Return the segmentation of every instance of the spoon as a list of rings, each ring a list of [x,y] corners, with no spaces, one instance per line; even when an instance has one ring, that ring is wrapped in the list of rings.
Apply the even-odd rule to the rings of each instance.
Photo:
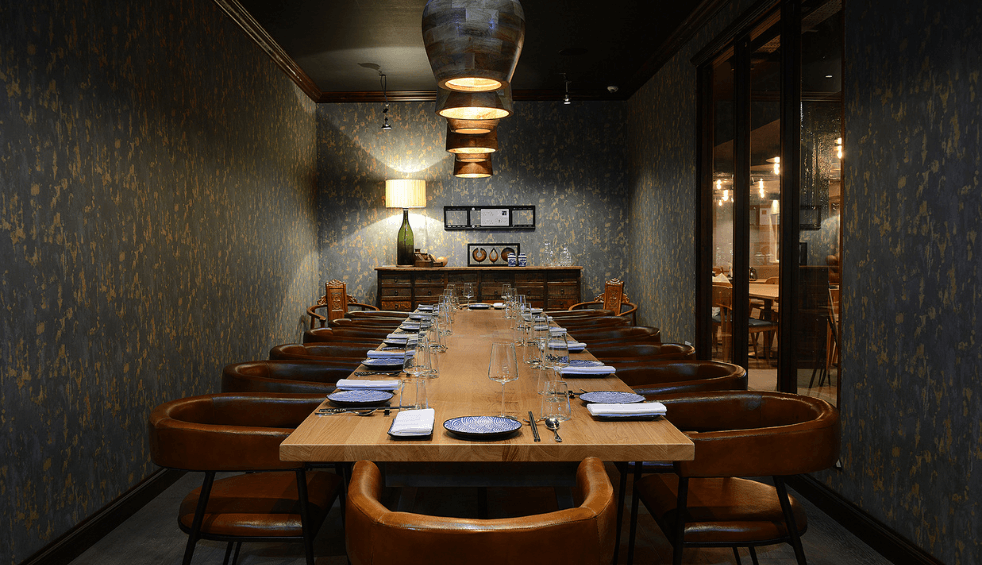
[[[562,442],[562,438],[558,435],[558,429],[561,422],[555,417],[549,417],[544,420],[546,428],[554,432],[556,442]]]

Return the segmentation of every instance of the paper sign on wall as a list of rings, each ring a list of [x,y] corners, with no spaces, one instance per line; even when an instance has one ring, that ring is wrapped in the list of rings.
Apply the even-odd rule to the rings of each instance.
[[[481,226],[509,226],[510,224],[509,214],[510,212],[508,208],[485,208],[481,210]]]

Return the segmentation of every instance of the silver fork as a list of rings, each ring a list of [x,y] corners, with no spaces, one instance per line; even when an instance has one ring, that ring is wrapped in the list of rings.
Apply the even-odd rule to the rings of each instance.
[[[363,409],[330,408],[325,409],[320,409],[317,411],[317,415],[321,416],[341,414],[345,413],[358,415],[359,416],[368,416],[373,414],[379,408]]]

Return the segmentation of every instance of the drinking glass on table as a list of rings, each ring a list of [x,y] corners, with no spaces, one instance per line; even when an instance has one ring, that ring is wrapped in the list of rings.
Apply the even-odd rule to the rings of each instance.
[[[437,311],[432,320],[432,325],[428,333],[428,337],[430,349],[435,352],[443,352],[447,350],[445,342],[445,338],[448,334],[444,332],[444,324],[449,323],[445,321],[446,316],[443,312]]]
[[[500,296],[503,302],[507,303],[511,296],[512,292],[512,288],[510,283],[503,283]]]
[[[467,306],[469,306],[472,298],[475,296],[474,288],[472,283],[465,283],[463,289],[463,295],[467,300]]]
[[[562,369],[569,365],[569,348],[567,338],[565,332],[553,334],[548,338],[544,351],[543,364],[545,367],[554,371],[556,380],[562,380]]]
[[[562,421],[568,421],[571,417],[571,406],[569,396],[568,384],[564,381],[560,380],[547,380],[542,383],[542,387],[540,391],[540,416],[542,419],[554,417]]]
[[[535,315],[533,318],[531,333],[531,343],[534,349],[536,357],[536,361],[532,363],[533,367],[543,367],[544,352],[551,334],[547,317],[542,315]]]
[[[430,369],[430,352],[426,332],[421,332],[415,343],[411,342],[407,343],[404,356],[403,370],[407,377],[402,380],[400,399],[401,406],[417,409],[423,409],[428,407],[424,377]]]
[[[501,411],[499,416],[515,419],[515,417],[505,413],[505,384],[518,379],[518,365],[515,344],[511,342],[493,342],[489,361],[488,378],[493,381],[501,383],[502,387],[501,404]]]

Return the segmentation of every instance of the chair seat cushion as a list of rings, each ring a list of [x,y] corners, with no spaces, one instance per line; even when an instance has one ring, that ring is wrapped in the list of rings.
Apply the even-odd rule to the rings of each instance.
[[[771,327],[777,328],[776,322],[769,320],[763,320],[756,318],[749,318],[748,326],[753,329]]]
[[[773,486],[756,481],[737,478],[690,478],[689,483],[684,540],[686,544],[709,545],[772,543],[787,540],[787,532],[777,492]],[[675,538],[678,476],[672,472],[645,476],[635,484],[640,498],[670,540]],[[794,498],[790,496],[792,508],[799,534],[803,534],[808,526],[804,510]]]
[[[303,536],[295,471],[249,473],[216,480],[214,482],[202,524],[202,537],[219,536],[279,537],[298,537]],[[316,533],[337,497],[342,479],[334,473],[323,471],[307,471],[307,480],[311,531]],[[186,496],[180,507],[179,523],[183,531],[190,532],[201,489],[199,486]]]

